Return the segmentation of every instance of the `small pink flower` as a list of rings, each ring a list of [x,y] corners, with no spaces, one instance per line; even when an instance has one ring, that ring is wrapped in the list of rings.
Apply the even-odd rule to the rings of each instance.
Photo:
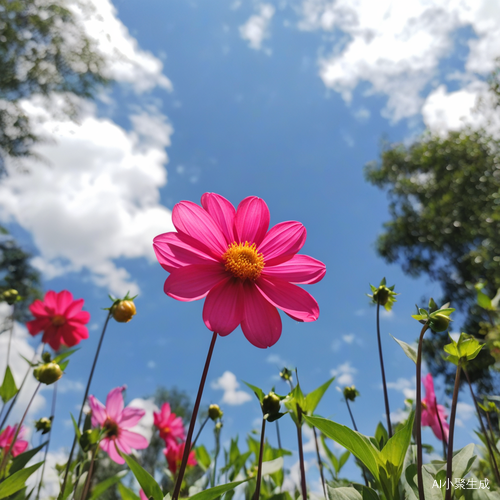
[[[77,344],[83,339],[88,338],[88,331],[85,325],[90,321],[90,313],[81,310],[84,302],[84,299],[74,300],[72,295],[68,290],[64,290],[59,293],[52,291],[48,291],[44,297],[44,301],[36,300],[29,308],[35,319],[26,323],[30,335],[34,336],[43,331],[42,342],[47,343],[57,352],[61,345],[71,347]]]
[[[222,336],[228,335],[240,325],[246,338],[256,347],[265,348],[274,345],[281,335],[282,326],[278,307],[295,321],[314,322],[319,316],[319,307],[314,298],[296,284],[312,284],[321,280],[327,271],[323,263],[308,256],[297,254],[306,241],[306,229],[301,223],[294,221],[282,222],[268,230],[270,221],[269,209],[263,200],[254,196],[245,198],[236,209],[226,198],[214,193],[205,193],[201,200],[202,207],[188,201],[182,201],[174,206],[171,218],[177,231],[159,235],[154,240],[154,249],[159,262],[170,274],[165,283],[164,290],[167,295],[181,301],[193,301],[206,297],[203,312],[203,317],[206,327]]]
[[[185,447],[185,442],[181,443],[175,443],[170,445],[162,451],[167,459],[168,466],[170,471],[174,474],[176,473],[178,468],[181,464]],[[197,465],[194,451],[190,451],[188,457],[187,466],[193,466]]]
[[[12,443],[17,428],[17,424],[14,427],[8,426],[0,433],[0,448],[7,450],[11,447]],[[28,445],[28,441],[22,439],[25,433],[25,429],[23,425],[19,432],[13,447],[10,452],[13,457],[15,457],[23,452],[27,449]]]
[[[124,408],[124,404],[122,392],[125,390],[125,386],[112,389],[107,397],[106,406],[97,400],[93,395],[89,396],[89,404],[92,411],[92,425],[95,427],[100,426],[106,431],[105,436],[100,443],[100,447],[107,452],[111,459],[116,463],[121,464],[125,463],[124,459],[120,456],[116,448],[117,445],[119,450],[128,455],[131,453],[131,448],[138,449],[143,449],[147,447],[148,443],[147,439],[138,433],[132,432],[128,429],[136,425],[145,414],[144,410],[137,408]]]
[[[141,489],[139,493],[140,493],[140,499],[143,500],[149,500],[149,499],[146,495],[142,489]]]
[[[442,405],[436,404],[436,400],[432,375],[428,374],[423,380],[426,396],[422,401],[422,409],[421,422],[422,426],[430,426],[438,439],[442,441],[443,439],[443,434],[441,431],[441,425],[443,429],[445,441],[448,442],[449,424],[445,421],[448,416],[445,409]]]
[[[185,438],[184,426],[181,417],[177,417],[176,414],[171,412],[169,403],[164,403],[160,412],[154,412],[154,425],[159,429],[160,437],[164,440],[167,447],[173,444],[177,444],[177,439],[184,440]]]

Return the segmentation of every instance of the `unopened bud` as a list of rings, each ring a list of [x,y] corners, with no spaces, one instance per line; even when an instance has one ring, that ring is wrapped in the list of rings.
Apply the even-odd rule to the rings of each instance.
[[[17,290],[13,289],[9,289],[9,290],[4,291],[2,295],[2,300],[6,302],[10,305],[14,305],[13,304],[21,299]]]
[[[283,380],[287,381],[291,380],[292,376],[292,371],[284,367],[281,371],[279,375]]]
[[[42,359],[45,363],[49,363],[51,361],[51,357],[50,353],[46,351],[42,355]]]
[[[93,445],[97,443],[97,440],[98,436],[95,431],[95,429],[87,429],[82,433],[80,437],[79,442],[82,448],[85,452],[89,450]]]
[[[379,286],[377,290],[373,293],[373,300],[383,306],[385,306],[390,296],[390,291],[387,287],[382,285],[383,286]]]
[[[343,391],[344,398],[349,401],[353,401],[354,402],[356,397],[359,396],[359,392],[356,389],[354,385],[350,387],[346,386]]]
[[[131,300],[117,300],[111,308],[111,312],[114,319],[118,322],[129,322],[136,313],[136,308],[134,302]]]
[[[209,406],[208,412],[208,416],[214,421],[215,421],[222,418],[223,414],[223,413],[218,405],[214,404],[213,404]]]
[[[35,427],[37,431],[42,431],[41,434],[43,435],[47,433],[51,430],[52,424],[52,418],[43,417],[35,422]]]
[[[261,404],[262,408],[263,415],[269,415],[271,416],[279,413],[281,403],[279,398],[274,392],[270,392],[268,395],[264,396]]]
[[[53,362],[49,362],[35,368],[34,371],[34,375],[37,380],[42,383],[49,385],[54,383],[62,377],[63,373],[59,365]]]
[[[449,325],[451,321],[450,317],[443,314],[437,314],[431,316],[429,323],[430,328],[435,332],[442,332],[448,330]]]
[[[223,425],[224,424],[220,421],[216,423],[215,426],[216,431],[220,431],[222,429]]]

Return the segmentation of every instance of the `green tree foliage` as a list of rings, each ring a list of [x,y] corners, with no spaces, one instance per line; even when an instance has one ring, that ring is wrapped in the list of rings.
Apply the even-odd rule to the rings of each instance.
[[[482,131],[465,130],[460,132],[451,132],[444,138],[427,134],[410,146],[399,144],[382,151],[381,161],[368,164],[365,170],[366,180],[388,192],[391,219],[384,224],[385,231],[377,239],[377,251],[388,263],[399,262],[404,271],[411,276],[426,274],[441,284],[444,294],[442,301],[449,302],[466,313],[465,332],[477,335],[479,322],[487,316],[476,304],[476,292],[471,284],[481,281],[486,281],[485,292],[493,297],[500,285],[500,142]],[[442,348],[447,342],[447,333],[431,335],[425,346],[425,352],[433,374],[443,373],[452,381],[452,370],[441,358]],[[486,348],[469,367],[471,378],[479,383],[480,391],[491,391],[494,386],[492,373],[488,369],[495,361]]]
[[[21,100],[37,96],[47,96],[57,94],[64,98],[68,104],[66,111],[70,115],[75,111],[70,105],[70,96],[91,97],[97,88],[107,80],[101,75],[104,62],[94,49],[95,42],[88,39],[70,11],[66,8],[62,0],[0,0],[0,175],[5,173],[5,157],[20,157],[32,154],[32,145],[39,140],[27,115],[21,105]]]

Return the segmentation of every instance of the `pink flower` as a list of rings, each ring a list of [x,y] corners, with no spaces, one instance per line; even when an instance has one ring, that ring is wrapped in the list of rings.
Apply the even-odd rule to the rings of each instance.
[[[428,374],[423,380],[426,396],[422,401],[422,409],[421,422],[422,426],[430,426],[438,439],[443,441],[443,434],[441,431],[441,426],[442,426],[446,443],[448,441],[449,425],[445,420],[448,416],[445,409],[442,405],[436,404],[436,400],[432,375]]]
[[[173,444],[177,444],[177,439],[184,440],[185,438],[184,426],[181,417],[177,417],[176,414],[171,412],[169,403],[164,403],[160,412],[154,412],[154,425],[159,429],[160,437],[164,440],[167,447]]]
[[[107,452],[111,459],[116,463],[121,464],[125,463],[124,459],[120,456],[116,448],[117,445],[119,450],[126,454],[131,454],[131,448],[138,449],[143,449],[147,447],[148,443],[147,439],[138,433],[132,432],[128,429],[136,425],[145,414],[144,410],[137,408],[124,408],[124,404],[122,392],[125,390],[125,386],[112,389],[107,397],[106,406],[97,400],[93,395],[89,396],[89,404],[92,411],[92,425],[95,427],[100,426],[106,431],[105,436],[100,443],[100,447]]]
[[[170,445],[162,451],[167,459],[168,466],[170,471],[175,474],[182,461],[182,459],[185,447],[185,442],[180,444],[176,443]],[[197,464],[194,451],[190,451],[188,458],[187,465],[192,466],[198,465]]]
[[[0,434],[0,448],[7,450],[11,447],[13,439],[16,433],[17,425],[13,426],[7,426]],[[13,447],[10,452],[13,457],[15,457],[23,452],[27,449],[28,445],[28,441],[22,439],[25,433],[25,428],[22,426],[19,432]]]
[[[141,489],[139,493],[140,493],[140,499],[143,500],[149,500],[148,498],[142,489]]]
[[[26,323],[26,325],[30,334],[34,336],[43,331],[42,342],[47,343],[57,352],[61,345],[71,347],[77,344],[83,339],[88,338],[88,331],[85,325],[90,321],[90,313],[81,310],[84,302],[83,298],[75,301],[74,302],[71,292],[64,290],[59,293],[52,291],[48,291],[44,297],[44,301],[36,300],[29,308],[35,319]]]
[[[228,200],[216,193],[205,193],[201,200],[202,207],[188,201],[183,201],[175,205],[172,214],[172,221],[178,231],[159,235],[154,240],[154,248],[159,262],[170,274],[165,283],[164,290],[167,295],[181,301],[193,301],[206,297],[202,316],[208,329],[223,336],[227,335],[240,325],[246,338],[256,347],[265,348],[274,345],[281,335],[282,326],[278,308],[297,321],[312,322],[319,317],[319,306],[310,294],[294,284],[311,284],[320,281],[326,272],[324,264],[308,256],[297,254],[306,241],[306,228],[297,221],[280,222],[268,231],[270,216],[266,203],[258,197],[247,197],[241,202],[236,210]]]

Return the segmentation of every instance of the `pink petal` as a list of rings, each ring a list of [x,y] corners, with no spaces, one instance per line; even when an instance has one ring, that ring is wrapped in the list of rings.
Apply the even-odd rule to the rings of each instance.
[[[45,303],[38,299],[36,299],[29,307],[30,312],[36,317],[48,318],[51,314],[47,312]]]
[[[64,290],[57,294],[57,305],[56,314],[59,314],[64,315],[64,313],[69,306],[70,306],[73,301],[73,296],[70,291]],[[83,299],[80,299],[82,302],[83,303]]]
[[[70,324],[75,325],[79,324],[83,325],[87,324],[90,320],[90,313],[86,311],[81,311],[70,318],[66,321]]]
[[[429,372],[423,379],[423,384],[425,388],[425,398],[429,407],[430,411],[434,411],[435,397],[434,387],[432,375]]]
[[[84,303],[84,299],[79,299],[74,301],[73,301],[67,305],[62,314],[68,319],[73,318],[81,312]]]
[[[142,418],[145,415],[146,411],[139,408],[135,408],[127,407],[122,412],[117,422],[121,429],[126,429],[135,426]]]
[[[437,418],[436,416],[436,419],[431,423],[431,427],[435,435],[438,439],[442,441],[443,440],[443,433],[444,433],[445,440],[448,441],[449,427],[448,422],[447,424],[444,420],[440,421],[443,428],[443,432],[442,434],[441,429],[441,427]]]
[[[134,449],[143,449],[148,447],[149,443],[147,439],[143,436],[137,433],[127,430],[122,429],[120,432],[119,444],[125,444],[130,447]]]
[[[204,247],[195,239],[181,233],[170,232],[159,235],[153,241],[153,246],[157,259],[164,269],[170,272],[178,268],[194,264],[205,264],[209,262],[216,262],[209,249]]]
[[[431,426],[433,421],[434,420],[433,415],[429,408],[428,407],[426,408],[422,408],[421,417],[421,425],[424,426]],[[421,401],[426,404],[427,407],[427,401],[426,403],[425,399]]]
[[[202,298],[218,283],[224,279],[227,278],[228,274],[220,263],[204,265],[192,265],[173,270],[165,282],[164,287],[164,292],[171,297],[181,301],[194,301]]]
[[[205,193],[201,199],[201,203],[204,209],[208,212],[219,227],[225,236],[228,244],[232,243],[236,240],[236,236],[234,232],[234,222],[236,211],[233,205],[225,198],[215,193]]]
[[[88,329],[82,325],[74,326],[68,324],[64,324],[60,329],[60,336],[62,336],[63,343],[68,347],[72,347],[78,344],[82,340],[88,338]]]
[[[52,323],[48,323],[48,324],[44,330],[44,333],[42,337],[42,342],[47,343],[56,351],[59,349],[61,342],[61,338],[59,334],[59,328],[54,326]]]
[[[117,387],[109,392],[106,402],[106,410],[108,417],[117,422],[120,417],[122,410],[123,412],[124,404],[123,397],[122,393],[125,387]]]
[[[106,410],[103,404],[99,401],[92,394],[88,398],[88,402],[92,412],[92,426],[97,427],[98,425],[102,426],[105,422],[107,417]]]
[[[265,299],[254,284],[247,281],[244,284],[244,313],[241,325],[242,331],[249,342],[255,346],[261,348],[266,348],[275,344],[281,336],[282,326],[280,315],[276,308]]]
[[[140,493],[140,500],[149,500],[148,498],[142,489],[141,489],[139,493]]]
[[[281,264],[264,268],[262,275],[263,276],[275,277],[291,283],[300,284],[311,284],[319,282],[324,276],[326,272],[326,268],[323,263],[307,255],[294,255],[291,259]]]
[[[287,260],[297,253],[302,247],[306,240],[306,229],[301,223],[294,221],[286,221],[278,224],[271,228],[264,238],[258,249],[259,252],[263,253],[266,265],[276,265]]]
[[[235,218],[235,229],[240,242],[244,242],[255,243],[258,247],[262,241],[268,229],[270,221],[270,215],[269,210],[265,202],[261,199],[255,196],[251,196],[244,199],[238,206]]]
[[[45,329],[50,323],[50,319],[46,318],[40,318],[28,322],[27,321],[26,326],[30,334],[33,336],[39,333]]]
[[[46,306],[46,307],[50,308],[52,312],[56,311],[57,305],[57,295],[55,291],[49,291],[45,294],[44,298],[44,302]]]
[[[218,225],[204,209],[192,202],[188,201],[182,201],[174,206],[172,213],[172,221],[177,230],[194,238],[200,241],[210,249],[216,256],[220,256],[224,254],[228,246],[224,235]]]
[[[104,451],[108,453],[109,457],[115,462],[119,464],[124,464],[125,460],[121,457],[117,450],[116,451],[115,441],[108,438],[105,438],[101,440],[100,446]]]
[[[243,314],[243,295],[242,297],[243,288],[241,280],[234,278],[227,278],[219,283],[210,290],[205,301],[203,311],[203,319],[208,329],[223,336],[227,335],[233,331],[240,324]]]
[[[317,320],[319,316],[319,308],[317,302],[308,292],[297,286],[286,282],[277,278],[268,278],[261,276],[255,283],[262,294],[272,304],[285,312],[294,319],[298,321],[311,322]]]
[[[116,443],[120,451],[128,455],[130,454],[132,450],[126,441],[122,439],[122,432],[124,431],[120,431],[120,436],[116,438]]]
[[[19,435],[14,445],[11,450],[11,453],[13,457],[15,457],[20,454],[24,452],[28,447],[28,442],[23,440],[19,440]]]

